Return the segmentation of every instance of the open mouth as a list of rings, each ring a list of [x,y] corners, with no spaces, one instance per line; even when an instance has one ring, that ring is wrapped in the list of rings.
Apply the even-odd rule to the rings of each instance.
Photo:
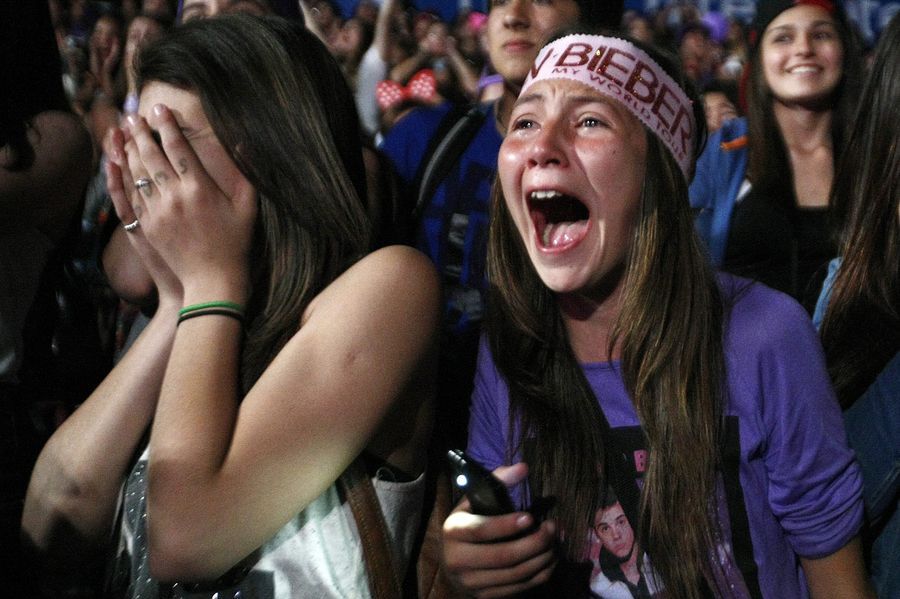
[[[553,249],[567,248],[579,242],[586,235],[589,221],[589,212],[586,206],[577,198],[554,190],[540,190],[531,193],[528,200],[529,211],[536,230],[539,242],[544,248]]]

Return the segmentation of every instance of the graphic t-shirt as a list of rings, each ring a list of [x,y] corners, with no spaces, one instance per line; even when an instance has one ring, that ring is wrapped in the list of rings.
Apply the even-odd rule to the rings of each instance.
[[[847,446],[840,410],[832,391],[817,335],[802,307],[785,295],[729,275],[720,275],[720,285],[730,305],[725,327],[726,399],[726,437],[714,504],[718,510],[721,538],[716,540],[715,557],[720,567],[715,584],[735,597],[808,598],[807,586],[798,557],[819,558],[837,551],[858,533],[862,520],[861,479],[853,454]],[[623,381],[619,362],[583,364],[582,368],[612,429],[613,457],[620,456],[636,484],[617,501],[598,510],[593,522],[586,523],[593,541],[588,563],[579,565],[587,573],[582,596],[608,599],[652,597],[661,591],[652,571],[653,549],[636,547],[637,504],[648,456],[638,416]],[[487,342],[482,342],[472,402],[468,452],[489,469],[513,462],[509,458],[508,387],[495,366]],[[526,508],[532,500],[524,487],[512,489],[513,501]],[[677,509],[664,517],[678,518]]]

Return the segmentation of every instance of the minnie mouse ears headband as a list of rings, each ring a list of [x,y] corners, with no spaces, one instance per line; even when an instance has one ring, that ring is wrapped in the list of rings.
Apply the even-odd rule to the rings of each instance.
[[[433,103],[437,96],[437,84],[435,76],[431,69],[422,69],[412,76],[406,86],[391,80],[380,81],[376,86],[376,100],[382,112],[386,111],[408,100],[416,101],[428,104]]]
[[[692,104],[687,94],[649,54],[632,43],[623,39],[598,35],[576,34],[559,38],[541,49],[523,85],[521,94],[525,94],[532,85],[542,80],[565,79],[579,82],[620,103],[637,117],[660,139],[676,160],[685,176],[689,180],[693,157],[694,141],[697,131]]]

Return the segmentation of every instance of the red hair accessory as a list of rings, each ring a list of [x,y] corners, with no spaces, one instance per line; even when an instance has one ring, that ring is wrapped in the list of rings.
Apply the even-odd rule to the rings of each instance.
[[[415,100],[427,103],[433,102],[437,95],[437,83],[433,71],[429,69],[424,69],[419,71],[411,77],[407,85],[403,86],[395,81],[391,80],[385,80],[378,83],[376,87],[376,101],[383,112],[398,105],[407,100]]]

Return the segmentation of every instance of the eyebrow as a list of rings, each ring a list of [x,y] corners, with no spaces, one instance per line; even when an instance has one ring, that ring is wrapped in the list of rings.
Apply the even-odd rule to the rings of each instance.
[[[519,97],[515,105],[520,105],[530,103],[537,101],[543,100],[543,95],[538,93],[530,93]]]
[[[833,21],[829,20],[819,20],[812,22],[809,26],[809,28],[813,28],[823,26],[827,26],[836,28],[837,24]],[[790,23],[774,27],[769,30],[769,32],[774,32],[774,31],[790,29],[791,30],[799,28],[797,24]]]
[[[576,95],[566,98],[571,102],[580,104],[597,102],[605,104],[610,104],[616,101],[606,97],[602,95]]]

